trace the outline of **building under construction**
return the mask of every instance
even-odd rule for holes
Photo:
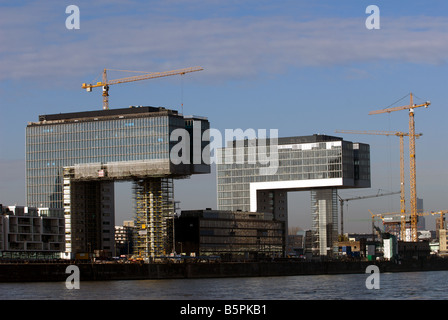
[[[166,220],[174,216],[173,179],[188,177],[193,174],[210,173],[209,160],[202,157],[202,151],[209,143],[203,132],[209,128],[208,119],[201,117],[185,117],[174,110],[151,107],[132,107],[128,108],[46,115],[40,115],[38,122],[29,122],[26,131],[26,168],[27,202],[29,206],[34,206],[64,209],[65,219],[65,257],[72,257],[78,253],[101,251],[110,254],[114,253],[114,181],[133,181],[136,215],[135,225],[136,229],[135,253],[143,257],[154,257],[166,254],[167,250],[166,238],[167,233]]]

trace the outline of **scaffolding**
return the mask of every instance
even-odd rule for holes
[[[150,159],[152,160],[130,161],[125,161],[105,163],[93,163],[75,164],[73,167],[73,175],[72,179],[77,180],[96,180],[100,179],[113,180],[129,180],[130,177],[134,177],[141,178],[167,175],[176,173],[181,174],[185,171],[181,166],[174,168],[171,165],[169,159]],[[182,171],[179,173],[176,171]]]
[[[142,258],[154,258],[166,255],[171,249],[168,235],[167,220],[172,218],[174,214],[173,178],[146,178],[133,181],[133,190],[135,201],[135,225],[136,229],[134,243],[134,254]]]

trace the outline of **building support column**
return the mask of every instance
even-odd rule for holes
[[[63,198],[65,225],[65,258],[75,258],[77,254],[92,254],[96,252],[101,255],[111,256],[115,251],[114,226],[115,225],[114,190],[114,183],[111,181],[77,181],[73,180],[73,173],[70,167],[64,168],[63,193]]]
[[[337,189],[315,189],[311,191],[311,205],[313,225],[312,230],[314,234],[314,241],[313,250],[315,254],[323,256],[330,256],[337,250],[338,230],[338,210]]]

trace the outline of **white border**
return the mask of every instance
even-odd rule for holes
[[[314,179],[300,180],[282,181],[262,182],[258,182],[250,183],[250,212],[257,212],[257,191],[260,190],[283,189],[303,189],[321,187],[334,187],[343,186],[343,178],[332,178],[328,179]]]

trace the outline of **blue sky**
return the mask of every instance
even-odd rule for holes
[[[25,204],[25,128],[28,121],[37,121],[37,115],[101,109],[101,94],[98,89],[88,94],[80,85],[94,81],[104,68],[146,71],[163,71],[200,65],[205,70],[180,77],[171,77],[112,86],[110,90],[110,108],[146,105],[180,109],[183,103],[185,114],[208,116],[212,127],[220,130],[237,128],[278,129],[280,136],[305,135],[317,133],[342,136],[348,140],[365,142],[371,145],[372,189],[341,191],[343,197],[376,194],[378,190],[399,191],[399,162],[398,137],[335,134],[335,130],[408,130],[408,116],[406,112],[369,116],[370,111],[384,108],[404,97],[397,105],[408,105],[410,91],[417,95],[416,102],[431,100],[431,108],[416,111],[416,131],[424,134],[417,142],[417,195],[424,199],[425,210],[447,209],[446,196],[448,186],[447,149],[445,145],[447,60],[448,44],[448,4],[444,1],[363,1],[357,0],[327,1],[239,1],[191,0],[143,1],[102,0],[92,1],[0,1],[0,204]],[[216,207],[216,180],[213,174],[176,182],[175,196],[184,209]],[[345,231],[370,232],[369,222],[354,221],[369,218],[368,209],[378,212],[399,211],[399,196],[352,201],[346,209]],[[290,223],[306,229],[311,226],[309,192],[290,194]],[[130,188],[128,184],[117,184],[117,222],[131,216]],[[67,5],[76,4],[80,10],[80,30],[68,30],[65,25]],[[380,7],[380,30],[368,30],[365,26],[367,5]],[[110,78],[127,76],[117,72],[108,74]],[[428,217],[428,227],[433,228],[433,221]]]

